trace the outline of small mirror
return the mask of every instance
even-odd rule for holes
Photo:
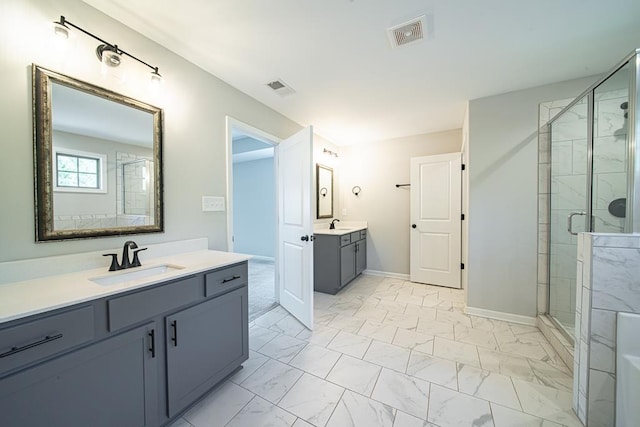
[[[34,139],[36,190],[35,214],[36,218],[36,241],[44,241],[158,232],[163,232],[162,202],[162,109],[73,78],[33,65],[34,127]]]
[[[329,218],[333,217],[333,169],[324,165],[316,164],[316,195],[317,217],[318,219],[325,218]]]

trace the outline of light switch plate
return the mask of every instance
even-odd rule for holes
[[[222,196],[202,196],[202,211],[205,212],[221,211],[225,211],[225,198]]]

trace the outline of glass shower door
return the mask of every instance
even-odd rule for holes
[[[589,98],[585,96],[554,121],[551,126],[551,179],[549,253],[549,314],[556,319],[567,332],[573,334],[575,319],[575,304],[577,257],[577,232],[587,231],[587,206],[589,201],[588,180],[588,140]]]

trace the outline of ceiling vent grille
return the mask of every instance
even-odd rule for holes
[[[424,35],[426,31],[426,22],[425,15],[419,17],[388,29],[388,35],[393,48],[397,48],[409,44],[417,42],[424,39]]]
[[[285,97],[296,93],[294,89],[289,86],[280,79],[276,79],[265,84],[279,95]]]

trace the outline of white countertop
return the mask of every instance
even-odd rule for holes
[[[366,229],[368,228],[368,223],[365,221],[353,221],[349,222],[345,221],[345,222],[335,222],[336,229],[329,229],[329,223],[316,224],[314,227],[314,234],[333,235],[337,235],[339,236]]]
[[[89,279],[111,275],[124,274],[138,270],[134,268],[109,273],[105,268],[93,269],[17,282],[0,284],[0,323],[6,322],[64,307],[100,298],[178,278],[248,260],[251,256],[240,254],[209,250],[202,250],[155,258],[143,261],[142,269],[160,265],[175,265],[183,268],[162,273],[147,277],[111,285],[99,285]]]

